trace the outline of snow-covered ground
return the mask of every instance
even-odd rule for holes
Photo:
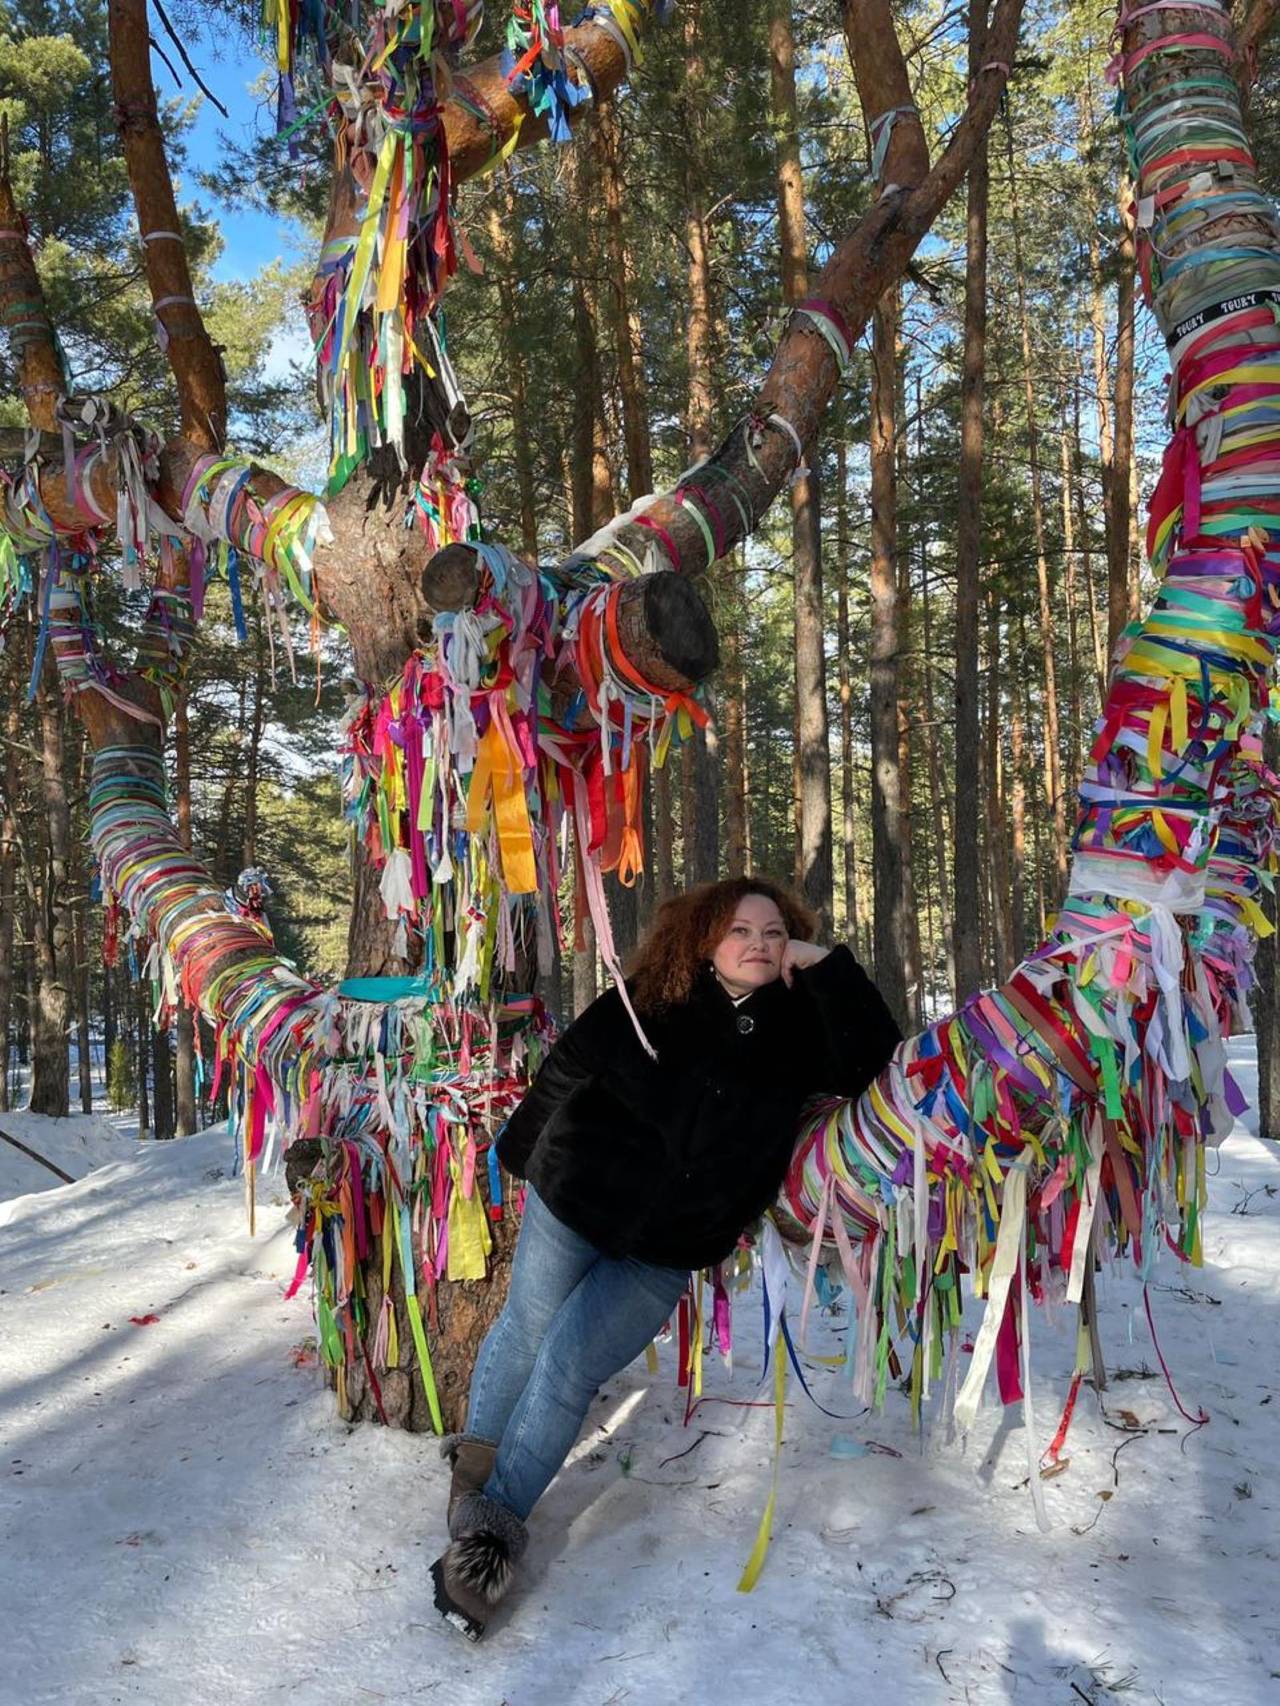
[[[429,1439],[340,1423],[315,1368],[308,1303],[282,1300],[294,1259],[280,1186],[261,1191],[258,1238],[250,1241],[227,1138],[218,1132],[163,1145],[130,1145],[74,1187],[23,1176],[16,1187],[40,1193],[0,1204],[0,1702],[5,1706],[290,1702],[290,1706],[435,1699],[453,1706],[664,1706],[668,1703],[1075,1702],[1231,1706],[1280,1701],[1280,1537],[1276,1466],[1280,1401],[1280,1190],[1280,1156],[1241,1126],[1219,1154],[1201,1272],[1162,1261],[1152,1295],[1162,1347],[1187,1410],[1208,1409],[1210,1425],[1193,1428],[1175,1410],[1151,1345],[1138,1286],[1119,1270],[1102,1283],[1102,1327],[1112,1381],[1101,1402],[1083,1392],[1060,1475],[1042,1484],[1053,1529],[1039,1533],[1029,1497],[1021,1413],[988,1403],[968,1444],[912,1435],[905,1400],[892,1393],[884,1414],[833,1422],[792,1389],[773,1547],[754,1594],[735,1591],[769,1486],[772,1411],[708,1401],[685,1430],[668,1346],[656,1381],[639,1366],[611,1384],[574,1459],[537,1510],[520,1588],[479,1649],[442,1627],[432,1609],[427,1567],[442,1545],[445,1474]],[[1075,1349],[1067,1318],[1034,1322],[1038,1446],[1053,1433]],[[758,1399],[759,1327],[754,1298],[739,1301],[733,1382],[708,1358],[708,1389],[716,1399]],[[812,1387],[829,1410],[846,1411],[839,1376],[816,1368]],[[1233,1045],[1238,1077],[1251,1084],[1250,1038]],[[69,1171],[76,1138],[49,1155]]]
[[[2,1224],[5,1200],[55,1187],[60,1183],[55,1173],[5,1138],[11,1138],[77,1181],[109,1161],[126,1159],[138,1153],[136,1115],[111,1113],[104,1110],[61,1120],[23,1112],[0,1113],[0,1220]]]

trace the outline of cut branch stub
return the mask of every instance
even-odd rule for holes
[[[717,667],[719,660],[718,639],[712,618],[694,582],[666,570],[622,582],[617,611],[617,642],[624,661],[658,698],[674,694],[687,695]],[[562,666],[551,691],[551,716],[565,726],[578,729],[591,726],[595,719],[589,707],[578,702],[583,684],[574,670]]]
[[[479,557],[473,548],[463,543],[455,542],[436,552],[427,563],[423,571],[423,591],[427,605],[434,611],[454,611],[472,607],[480,585]]]

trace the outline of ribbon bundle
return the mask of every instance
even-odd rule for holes
[[[421,937],[427,966],[450,974],[454,989],[486,988],[495,962],[510,976],[521,944],[536,939],[545,964],[556,928],[564,824],[572,817],[578,890],[589,907],[606,962],[616,967],[601,872],[615,871],[629,885],[644,867],[639,810],[645,765],[663,763],[673,739],[685,738],[707,715],[695,698],[649,684],[623,648],[617,619],[623,585],[598,581],[558,603],[549,582],[501,547],[474,543],[481,581],[473,607],[436,616],[434,645],[411,656],[400,679],[381,697],[366,689],[351,701],[343,725],[343,785],[347,811],[381,876],[383,902],[406,952],[409,932]],[[543,679],[579,682],[566,699]]]

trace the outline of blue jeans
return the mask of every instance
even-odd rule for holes
[[[688,1272],[628,1259],[610,1259],[557,1219],[530,1188],[526,1197],[506,1305],[480,1347],[469,1395],[467,1434],[498,1444],[495,1468],[483,1491],[524,1520],[562,1465],[579,1434],[593,1396],[603,1383],[638,1356],[666,1322],[688,1283]]]

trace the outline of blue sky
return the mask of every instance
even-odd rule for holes
[[[224,19],[215,33],[209,13],[198,13],[203,23],[197,35],[182,31],[185,49],[206,85],[229,111],[226,121],[204,97],[188,140],[190,163],[201,171],[216,171],[225,135],[240,143],[274,131],[273,80],[271,97],[255,91],[269,65],[258,45]],[[226,247],[213,269],[214,276],[225,281],[249,279],[274,259],[294,260],[304,252],[304,242],[296,225],[261,213],[230,208],[193,183],[180,184],[179,199],[197,198],[219,214]],[[160,100],[199,95],[171,42],[156,22],[155,36],[183,80],[179,89],[157,53],[152,54],[152,73]]]

